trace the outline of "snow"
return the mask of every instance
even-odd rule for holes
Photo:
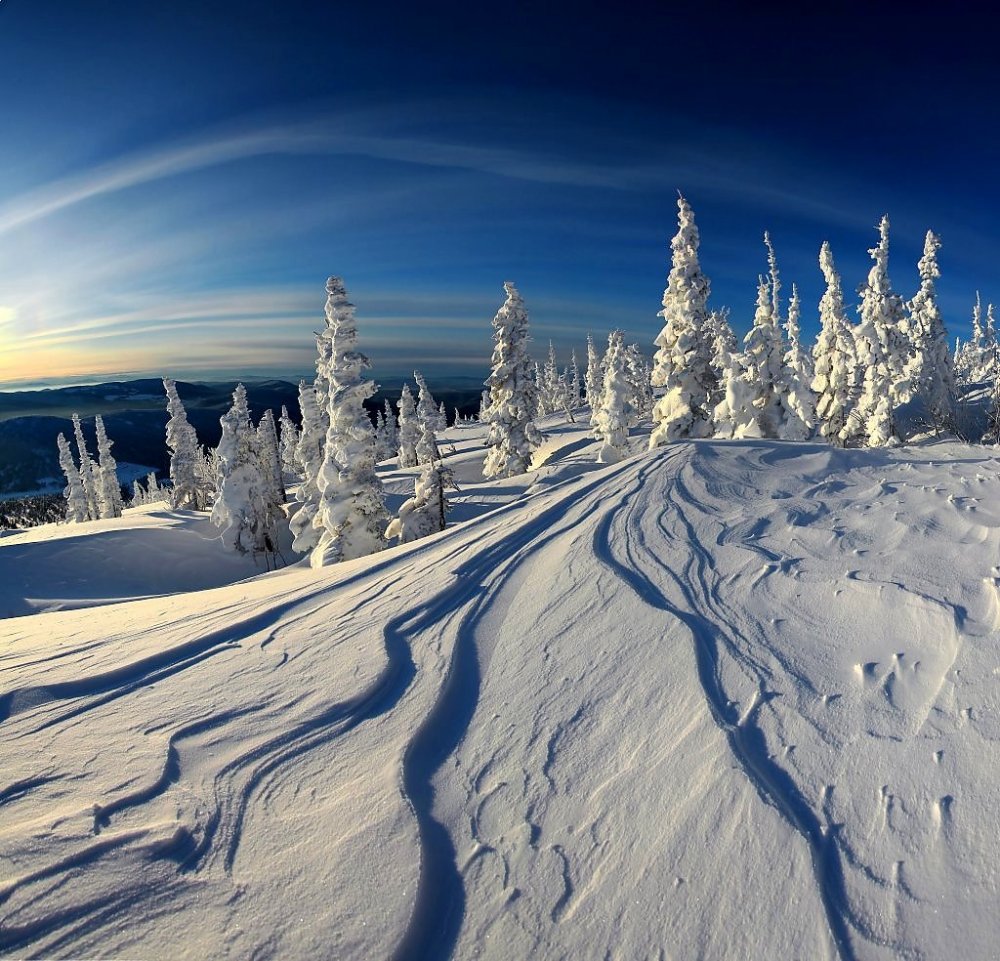
[[[37,529],[0,540],[0,577],[7,603],[46,584],[56,551],[71,552],[84,610],[48,611],[5,621],[1,648],[0,725],[5,757],[0,781],[0,955],[165,958],[647,958],[993,958],[999,937],[996,810],[1000,801],[1000,567],[1000,465],[996,450],[943,441],[875,450],[839,450],[822,443],[694,440],[647,449],[649,424],[630,431],[630,457],[602,467],[585,418],[541,420],[546,439],[527,475],[482,480],[483,429],[477,425],[444,431],[440,448],[460,487],[445,532],[318,571],[300,565],[219,587],[251,570],[210,538],[205,516],[145,507],[114,520]],[[411,493],[417,468],[379,467],[392,510]],[[97,599],[147,593],[158,571],[168,596],[99,604]]]

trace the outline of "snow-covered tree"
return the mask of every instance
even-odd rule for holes
[[[597,411],[595,429],[601,445],[597,459],[599,463],[608,464],[615,463],[628,453],[628,427],[635,422],[636,414],[631,398],[634,389],[629,380],[622,331],[616,330],[610,333],[608,345],[604,360],[604,377],[600,406]]]
[[[637,344],[631,344],[622,349],[625,376],[629,387],[629,403],[632,409],[632,416],[629,426],[635,426],[640,419],[650,415],[655,400],[651,386],[651,369]]]
[[[375,470],[375,444],[372,426],[363,402],[375,392],[375,385],[362,375],[371,366],[368,358],[357,350],[357,329],[353,306],[348,300],[342,278],[330,277],[327,282],[326,315],[332,350],[328,369],[330,392],[328,403],[329,423],[323,461],[317,480],[321,500],[313,523],[320,529],[320,538],[310,557],[311,564],[316,567],[364,556],[382,550],[386,545],[384,534],[389,518],[385,505],[383,489]]]
[[[82,429],[82,424],[77,413],[71,414],[80,465],[79,472],[87,506],[88,518],[97,520],[100,516],[97,492],[98,488],[97,466],[91,458]]]
[[[728,362],[722,381],[721,398],[713,412],[713,420],[716,436],[731,439],[758,438],[763,436],[758,419],[758,413],[755,403],[758,393],[754,379],[745,366],[743,355],[738,352],[730,352]]]
[[[898,295],[893,293],[888,275],[888,217],[883,217],[880,226],[880,242],[869,251],[874,262],[865,285],[861,286],[860,323],[855,332],[855,346],[858,370],[864,372],[858,401],[841,435],[845,441],[852,441],[868,446],[882,446],[893,442],[896,436],[895,405],[909,399],[909,387],[905,382],[904,370],[909,358],[909,338],[903,329]]]
[[[257,426],[256,446],[258,459],[266,485],[266,495],[269,508],[276,509],[280,515],[280,505],[285,503],[286,497],[281,460],[280,446],[272,409],[266,409]]]
[[[99,515],[101,519],[119,517],[122,513],[121,487],[117,475],[117,464],[111,453],[112,441],[108,438],[101,415],[96,415],[95,424],[99,459],[95,479]]]
[[[448,428],[446,407],[444,401],[441,401],[438,406],[438,414],[439,418],[438,422],[442,431]]]
[[[522,299],[513,283],[508,281],[505,285],[506,301],[493,319],[494,337],[492,371],[486,382],[490,395],[487,417],[488,430],[487,445],[489,449],[484,464],[484,474],[487,478],[513,476],[528,471],[533,450],[541,443],[542,437],[533,421],[535,406],[531,361],[528,355],[528,316]]]
[[[323,459],[327,421],[325,413],[319,409],[319,400],[315,385],[309,385],[304,380],[299,383],[299,402],[302,419],[302,424],[296,451],[296,459],[301,468],[302,478],[296,496],[297,506],[290,517],[289,525],[293,538],[292,548],[299,553],[307,553],[315,547],[319,533],[312,524],[319,502],[318,475]]]
[[[416,407],[418,418],[421,422],[429,425],[433,431],[437,432],[446,429],[446,417],[442,412],[431,393],[423,376],[419,371],[414,371],[414,379],[419,389]]]
[[[820,434],[835,444],[843,443],[848,416],[855,403],[854,383],[856,362],[854,333],[845,309],[840,276],[836,270],[829,242],[824,242],[820,251],[819,262],[827,285],[819,305],[821,329],[813,354],[814,374],[811,387],[816,397],[815,406]]]
[[[783,359],[784,369],[784,379],[788,389],[787,402],[794,415],[792,423],[801,424],[805,431],[802,435],[802,440],[813,430],[816,420],[815,400],[811,385],[814,374],[811,355],[802,347],[800,333],[801,303],[797,287],[793,282],[785,328],[787,339],[787,348]]]
[[[416,446],[420,436],[420,430],[418,413],[408,384],[403,385],[399,406],[397,438],[398,442],[398,464],[401,468],[417,466],[417,457]]]
[[[281,467],[284,480],[291,481],[298,475],[301,469],[297,459],[297,448],[300,440],[299,431],[289,414],[287,407],[282,405],[279,421],[279,440]]]
[[[790,374],[784,363],[785,350],[780,328],[773,308],[776,302],[777,275],[772,252],[769,248],[771,267],[771,282],[759,277],[757,305],[754,322],[744,341],[743,363],[746,379],[753,385],[755,392],[753,403],[760,436],[791,440],[800,440],[808,436],[810,425],[803,421],[799,407],[792,397],[794,386]],[[743,436],[752,436],[744,430]],[[731,389],[727,383],[727,392]]]
[[[167,399],[167,409],[169,417],[166,427],[166,443],[170,453],[171,505],[176,509],[188,508],[203,510],[207,507],[211,489],[197,475],[201,454],[195,429],[188,421],[185,409],[177,391],[175,380],[164,378],[163,384]]]
[[[921,288],[909,303],[909,328],[913,345],[913,353],[905,371],[905,375],[914,396],[922,401],[931,425],[938,429],[944,428],[952,423],[956,396],[951,354],[948,348],[947,336],[936,298],[935,281],[940,275],[936,252],[941,248],[940,240],[931,230],[926,233],[923,255],[918,264]]]
[[[145,503],[148,505],[169,502],[169,498],[165,490],[159,484],[155,472],[150,471],[147,475],[147,483],[145,497]]]
[[[384,426],[386,443],[391,451],[390,457],[395,456],[398,449],[398,420],[391,404],[387,397],[384,402]]]
[[[57,438],[60,466],[67,480],[67,485],[64,491],[64,495],[67,503],[67,521],[74,523],[84,522],[89,519],[88,507],[79,469],[74,462],[70,447],[64,435],[60,433]]]
[[[698,260],[699,236],[693,212],[684,197],[679,196],[679,229],[672,241],[672,266],[663,298],[662,316],[664,325],[655,342],[658,348],[654,358],[652,386],[666,389],[653,409],[654,428],[650,438],[651,448],[681,437],[702,437],[711,434],[711,398],[718,384],[711,363],[713,346],[709,335],[707,304],[710,288],[709,280],[701,270]]]
[[[398,515],[389,523],[385,533],[387,539],[407,543],[440,531],[444,529],[449,508],[445,493],[446,489],[454,486],[452,472],[442,465],[434,436],[428,425],[424,424],[417,446],[423,469],[415,481],[414,495],[401,505]]]
[[[712,352],[710,362],[717,379],[718,386],[711,399],[715,405],[722,401],[725,390],[724,381],[729,374],[732,356],[739,352],[737,340],[729,321],[729,309],[724,307],[709,313],[707,322],[708,332],[712,346]]]
[[[485,423],[489,407],[490,393],[488,389],[485,389],[481,392],[480,405],[477,417],[480,423]]]
[[[580,374],[576,350],[574,349],[571,354],[571,361],[568,378],[569,396],[569,404],[572,409],[579,406],[581,402],[581,385]]]
[[[265,540],[271,518],[260,514],[260,505],[268,501],[262,491],[270,486],[270,480],[264,476],[258,454],[257,435],[251,423],[245,387],[239,383],[234,391],[232,408],[220,419],[222,434],[218,447],[221,471],[217,486],[218,494],[212,510],[212,523],[221,530],[221,537],[226,546],[241,553],[255,553],[268,548]]]
[[[584,386],[587,402],[593,408],[599,406],[599,396],[603,381],[603,373],[601,369],[601,357],[596,349],[592,335],[588,333],[587,338],[587,366],[584,378]]]
[[[139,480],[135,479],[133,482],[133,490],[132,499],[129,506],[132,507],[137,507],[142,506],[145,502],[145,492],[143,489]]]

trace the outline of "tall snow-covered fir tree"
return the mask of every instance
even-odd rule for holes
[[[588,332],[587,339],[587,365],[584,377],[584,386],[587,403],[593,408],[599,406],[599,396],[603,382],[603,373],[601,367],[601,357],[595,346],[592,335]]]
[[[385,533],[387,539],[407,543],[440,531],[444,529],[449,508],[445,492],[447,488],[454,486],[452,472],[442,465],[434,434],[427,424],[422,424],[421,436],[417,443],[418,455],[423,466],[421,473],[415,480],[414,495],[402,504],[397,515],[389,524]]]
[[[650,414],[655,400],[651,386],[651,369],[637,344],[631,344],[622,348],[622,354],[626,379],[629,385],[629,402],[632,408],[632,418],[629,426],[635,426],[639,420]]]
[[[712,349],[710,362],[717,379],[717,387],[710,400],[714,405],[722,401],[725,391],[724,382],[729,375],[733,355],[739,353],[738,343],[729,321],[729,309],[724,307],[709,313],[707,323]]]
[[[67,484],[64,493],[67,505],[67,521],[74,523],[84,522],[90,519],[80,471],[74,462],[70,446],[64,435],[60,433],[57,438],[60,466],[66,478]]]
[[[265,508],[270,502],[266,492],[272,484],[262,469],[256,432],[251,423],[245,387],[239,383],[234,391],[232,408],[220,419],[222,434],[218,447],[220,466],[220,475],[217,486],[218,491],[212,512],[212,523],[220,529],[223,544],[241,553],[257,553],[268,549],[268,539],[274,542],[273,517]]]
[[[605,371],[600,404],[595,417],[595,431],[601,444],[597,459],[599,463],[606,464],[616,463],[628,453],[628,428],[636,420],[636,414],[630,396],[634,392],[629,380],[622,331],[616,330],[610,333],[604,364]]]
[[[363,401],[375,393],[375,385],[362,375],[371,366],[368,358],[357,350],[357,328],[353,306],[349,301],[341,277],[330,277],[327,282],[326,314],[331,346],[328,376],[330,391],[328,402],[329,423],[323,461],[317,480],[321,500],[313,523],[320,530],[320,539],[310,555],[311,566],[317,567],[365,556],[383,549],[386,545],[384,534],[389,518],[385,505],[383,489],[375,470],[375,434]]]
[[[417,413],[419,421],[428,424],[433,431],[437,432],[446,429],[446,417],[442,413],[429,388],[421,372],[414,370],[414,379],[418,387]]]
[[[397,431],[398,453],[398,466],[402,468],[412,467],[418,465],[416,447],[420,437],[420,424],[416,406],[408,384],[404,384],[399,404],[398,427]]]
[[[672,241],[672,265],[662,303],[663,328],[655,341],[657,348],[651,380],[653,387],[666,389],[653,409],[654,428],[650,438],[650,446],[654,447],[679,438],[708,436],[711,432],[711,398],[717,387],[716,374],[711,364],[712,352],[707,306],[710,284],[698,262],[699,235],[692,210],[683,196],[678,196],[679,229]]]
[[[318,474],[322,464],[327,424],[325,413],[320,410],[317,389],[303,380],[299,385],[299,402],[302,421],[296,453],[296,459],[301,468],[302,478],[296,497],[296,507],[290,517],[289,525],[293,538],[292,548],[299,553],[309,553],[316,545],[319,533],[312,524],[319,503]]]
[[[854,332],[846,313],[840,276],[836,270],[829,242],[823,242],[818,260],[827,285],[819,305],[821,330],[813,353],[814,376],[812,382],[819,433],[834,444],[842,444],[846,438],[843,433],[847,424],[848,416],[856,401],[854,389],[856,360]]]
[[[80,465],[79,471],[81,482],[87,506],[88,517],[92,519],[98,519],[100,515],[97,492],[98,488],[97,466],[92,460],[83,434],[81,421],[79,415],[74,412],[72,420]]]
[[[785,325],[787,348],[783,359],[785,380],[788,386],[788,404],[798,421],[806,429],[802,439],[812,431],[816,422],[815,399],[811,386],[814,373],[810,353],[802,347],[800,331],[801,302],[796,284],[793,283]]]
[[[930,229],[926,234],[923,255],[918,264],[921,288],[909,303],[909,328],[913,345],[913,354],[905,371],[905,375],[914,396],[922,402],[930,425],[939,430],[952,425],[956,395],[951,355],[948,347],[946,330],[936,300],[935,280],[941,276],[936,257],[941,245],[938,237]]]
[[[300,472],[301,468],[297,459],[297,449],[299,441],[299,430],[288,412],[287,407],[282,405],[279,421],[279,442],[281,467],[284,480],[292,481]]]
[[[122,513],[122,502],[121,489],[117,474],[117,464],[111,453],[112,441],[108,438],[101,415],[95,415],[95,426],[99,459],[96,476],[97,488],[96,493],[100,519],[119,517]]]
[[[868,251],[874,262],[866,283],[861,288],[860,323],[855,332],[855,346],[858,371],[864,373],[857,402],[841,435],[844,440],[867,446],[883,446],[894,442],[896,438],[895,406],[909,398],[909,388],[904,381],[904,370],[909,358],[909,339],[901,325],[898,295],[893,293],[888,275],[888,237],[889,223],[887,215],[879,224],[880,242]]]
[[[581,385],[580,374],[576,350],[571,351],[571,362],[569,370],[568,384],[569,390],[569,405],[574,408],[580,405],[581,401]]]
[[[279,507],[285,503],[286,497],[281,459],[280,444],[272,410],[268,408],[263,413],[257,427],[257,454],[267,486],[267,495],[270,506]]]
[[[777,298],[777,273],[771,255],[771,282],[759,277],[757,305],[753,325],[745,338],[742,362],[746,372],[746,379],[753,385],[755,393],[753,404],[760,436],[790,440],[802,440],[808,435],[810,425],[804,422],[792,397],[793,384],[784,363],[784,345],[774,308]],[[753,436],[745,431],[742,436]]]
[[[395,412],[387,397],[384,402],[384,425],[386,446],[391,450],[390,457],[395,456],[398,450],[398,420]]]
[[[163,384],[167,399],[167,409],[169,417],[166,427],[166,444],[170,452],[171,506],[176,509],[188,508],[202,510],[207,507],[211,491],[199,476],[201,454],[195,429],[188,421],[185,409],[177,391],[175,380],[164,378]]]
[[[541,443],[542,437],[533,420],[536,403],[532,379],[532,363],[528,354],[528,315],[522,299],[513,283],[508,281],[504,285],[507,298],[493,320],[494,338],[491,373],[486,382],[490,395],[487,417],[488,430],[487,439],[488,452],[484,464],[484,476],[488,478],[514,476],[528,471],[533,450]]]

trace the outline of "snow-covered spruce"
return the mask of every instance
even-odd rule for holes
[[[328,402],[329,427],[327,432],[323,462],[317,478],[320,499],[314,523],[321,535],[310,556],[312,566],[317,567],[365,556],[381,550],[386,546],[384,532],[389,520],[382,487],[375,470],[375,442],[372,424],[363,402],[375,392],[375,385],[362,375],[371,366],[368,358],[357,350],[357,329],[353,305],[349,302],[341,277],[330,277],[327,282],[326,314],[331,346],[328,374],[330,392]]]
[[[220,419],[222,434],[218,447],[220,466],[217,497],[212,512],[212,523],[220,529],[222,539],[226,546],[242,553],[255,553],[266,548],[267,523],[269,519],[259,514],[259,507],[264,499],[263,490],[269,484],[263,474],[257,451],[256,434],[250,420],[246,391],[242,384],[238,384],[233,394],[233,403],[229,411]]]
[[[601,445],[597,457],[598,462],[604,464],[616,463],[628,453],[628,428],[635,422],[636,413],[631,399],[634,389],[629,380],[622,331],[616,330],[610,333],[604,364],[605,371],[600,404],[595,419],[595,429]]]
[[[402,504],[396,517],[389,523],[385,533],[387,539],[407,543],[443,530],[446,524],[446,516],[449,509],[445,491],[454,485],[451,471],[442,465],[435,437],[429,426],[423,423],[420,439],[417,444],[418,457],[424,468],[415,480],[414,495]]]
[[[839,444],[845,441],[844,432],[849,413],[853,409],[856,398],[854,390],[856,360],[854,332],[845,310],[840,276],[836,270],[829,242],[824,242],[820,250],[819,263],[827,285],[819,305],[821,330],[813,351],[814,374],[811,386],[816,398],[815,405],[819,433],[832,443]]]
[[[164,378],[163,384],[167,399],[167,409],[169,417],[166,427],[166,443],[170,453],[171,505],[176,509],[189,508],[203,510],[208,506],[210,491],[199,476],[201,454],[195,429],[188,421],[185,409],[177,391],[175,380]]]
[[[77,523],[87,521],[89,517],[87,503],[80,472],[74,461],[70,447],[64,435],[60,433],[57,438],[60,466],[66,478],[67,483],[64,493],[67,505],[67,511],[66,518],[68,522]]]
[[[753,324],[745,339],[742,360],[746,379],[753,387],[752,411],[734,410],[735,423],[742,423],[744,416],[752,416],[757,423],[759,436],[779,439],[800,440],[809,435],[809,425],[804,422],[792,397],[793,384],[784,363],[784,345],[774,309],[776,301],[776,273],[772,258],[771,283],[759,278],[757,305]],[[753,429],[745,425],[741,436],[754,436]],[[727,384],[727,395],[731,390]]]
[[[494,339],[491,374],[485,383],[490,392],[487,416],[488,431],[487,440],[488,451],[485,459],[483,471],[486,478],[515,476],[528,470],[533,450],[542,442],[542,436],[532,418],[536,407],[532,378],[532,363],[528,354],[528,315],[522,299],[512,281],[504,284],[507,299],[493,319]]]
[[[931,230],[926,233],[923,255],[918,264],[920,289],[908,305],[910,335],[914,351],[904,372],[914,397],[922,403],[929,425],[937,431],[952,426],[956,394],[951,355],[948,348],[947,335],[936,299],[935,280],[941,276],[936,255],[941,246],[939,238]]]
[[[267,409],[261,417],[257,429],[257,454],[267,487],[267,495],[271,503],[278,505],[284,504],[286,497],[278,436],[272,409]]]
[[[737,339],[729,321],[729,309],[725,307],[709,312],[707,323],[712,346],[712,353],[710,362],[717,379],[717,387],[710,400],[714,405],[722,401],[724,393],[724,381],[728,375],[733,355],[739,352]]]
[[[717,387],[716,375],[711,363],[713,345],[711,341],[707,307],[710,285],[698,262],[699,236],[693,212],[684,197],[678,199],[679,229],[672,241],[672,265],[660,312],[665,324],[655,341],[657,348],[651,382],[653,387],[665,389],[653,410],[654,428],[650,437],[650,448],[683,437],[704,437],[711,433],[711,398]]]
[[[599,396],[603,380],[603,373],[601,367],[601,356],[595,346],[592,335],[587,333],[587,366],[584,377],[585,399],[594,411],[599,405]]]
[[[296,460],[301,470],[302,479],[296,496],[296,506],[290,517],[289,525],[293,538],[292,548],[301,554],[312,550],[318,540],[318,533],[312,523],[319,500],[319,492],[316,481],[322,463],[326,429],[326,418],[319,408],[316,387],[303,380],[299,385],[299,401],[302,423],[296,450]]]
[[[97,520],[100,516],[100,512],[97,497],[98,480],[97,475],[97,466],[92,460],[83,434],[81,421],[78,414],[72,413],[72,420],[80,465],[79,470],[81,483],[87,507],[88,518]]]
[[[757,396],[757,388],[752,378],[745,367],[743,355],[737,352],[729,354],[729,361],[722,380],[720,400],[714,409],[713,414],[716,436],[729,439],[758,438],[762,436],[754,402]]]
[[[414,380],[418,387],[418,395],[416,409],[419,422],[428,424],[433,431],[437,432],[446,429],[446,416],[435,400],[422,374],[414,370]]]
[[[108,438],[101,415],[95,415],[95,426],[99,459],[96,476],[97,488],[96,492],[100,519],[106,519],[122,516],[122,502],[121,489],[117,475],[117,465],[111,453],[112,441]]]
[[[397,435],[398,449],[398,466],[402,468],[417,466],[417,455],[416,446],[420,436],[419,418],[412,394],[408,384],[403,384],[399,406]]]
[[[904,371],[908,361],[909,339],[901,327],[901,310],[898,296],[892,290],[888,275],[888,239],[889,221],[886,215],[880,223],[880,242],[868,251],[874,262],[865,285],[861,286],[860,323],[855,332],[855,348],[858,373],[864,373],[857,402],[841,432],[841,438],[847,443],[856,443],[865,446],[882,446],[898,441],[895,417],[895,406],[909,397],[909,387],[904,382]]]
[[[288,412],[287,407],[282,405],[278,424],[279,428],[279,442],[281,466],[284,479],[290,482],[300,474],[301,468],[297,458],[297,449],[300,437],[298,429]]]
[[[651,369],[637,344],[631,344],[623,348],[625,375],[629,385],[629,401],[633,409],[632,414],[631,426],[635,426],[641,419],[651,414],[654,402],[654,398],[651,386]]]
[[[788,386],[788,403],[796,418],[805,428],[807,437],[812,431],[816,422],[815,399],[811,385],[814,374],[811,357],[808,351],[802,347],[800,331],[801,302],[796,283],[793,283],[785,325],[786,337],[786,350],[783,361],[785,382]]]

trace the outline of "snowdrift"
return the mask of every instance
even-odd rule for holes
[[[516,482],[476,484],[469,427],[456,432],[456,459],[466,458],[460,524],[423,541],[319,572],[294,568],[210,590],[4,620],[1,648],[0,954],[11,957],[336,958],[988,958],[996,955],[1000,782],[998,547],[1000,475],[992,450],[944,443],[884,451],[835,451],[823,445],[758,441],[678,443],[601,468],[582,428],[567,427],[540,457],[538,470]],[[396,490],[405,474],[384,466]]]

